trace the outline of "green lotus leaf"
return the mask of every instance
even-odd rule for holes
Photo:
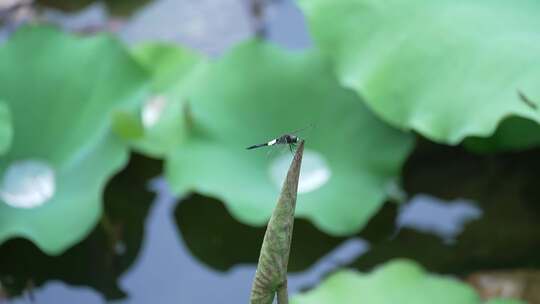
[[[540,2],[533,0],[512,1],[496,0],[414,0],[410,1],[390,0],[384,1],[362,0],[298,0],[307,17],[311,31],[319,47],[333,61],[336,72],[342,84],[357,91],[377,114],[394,125],[406,129],[412,129],[437,142],[456,144],[470,136],[488,137],[495,131],[500,121],[511,115],[539,122],[540,116],[535,104],[540,103],[540,39]],[[519,95],[525,95],[530,102],[525,102]]]
[[[103,187],[109,177],[125,165],[128,154],[126,145],[111,132],[111,113],[118,108],[132,108],[141,98],[147,83],[146,74],[119,42],[105,35],[92,38],[81,38],[68,35],[50,27],[25,27],[17,32],[0,50],[0,99],[6,100],[10,108],[13,122],[14,136],[10,150],[0,161],[0,171],[3,175],[0,187],[0,243],[11,237],[23,237],[29,239],[47,253],[56,255],[84,237],[93,227],[100,215]]]
[[[148,155],[163,157],[166,153],[179,144],[184,136],[184,126],[182,122],[182,117],[187,110],[188,93],[192,83],[206,62],[203,57],[191,51],[172,44],[158,43],[148,43],[136,47],[132,52],[137,61],[149,71],[152,76],[152,86],[153,96],[149,97],[138,115],[138,119],[142,120],[142,124],[144,128],[144,136],[132,142],[134,149]]]
[[[11,122],[11,116],[9,108],[6,103],[0,102],[0,156],[7,152],[11,144],[11,141],[13,136],[13,132]]]
[[[381,266],[370,274],[365,274],[354,271],[344,270],[336,273],[327,278],[322,284],[313,290],[293,297],[291,303],[296,304],[353,303],[388,304],[430,304],[434,303],[443,304],[481,304],[480,298],[471,287],[452,278],[429,274],[414,262],[406,260],[394,260]]]
[[[313,124],[313,128],[301,133],[306,140],[296,215],[312,220],[321,230],[334,234],[348,234],[358,231],[379,208],[386,197],[386,190],[399,174],[401,165],[411,149],[413,142],[412,136],[394,129],[383,123],[368,110],[353,92],[340,86],[318,53],[290,53],[254,39],[240,45],[220,59],[210,64],[200,76],[190,95],[190,110],[184,118],[188,136],[168,155],[166,163],[166,176],[174,192],[181,193],[192,191],[223,200],[234,217],[250,225],[263,225],[270,217],[292,154],[284,147],[285,152],[268,155],[267,151],[275,147],[266,147],[259,150],[246,150],[246,146],[268,141],[277,136]]]

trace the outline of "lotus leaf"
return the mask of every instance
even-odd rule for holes
[[[540,23],[540,2],[533,0],[508,1],[500,0],[414,0],[410,1],[392,0],[381,1],[365,0],[299,0],[300,5],[306,15],[316,43],[332,61],[341,83],[359,93],[376,113],[385,120],[401,128],[414,130],[434,141],[455,145],[470,136],[486,137],[491,135],[503,119],[512,116],[539,122],[540,116],[537,107],[540,103]],[[515,143],[514,139],[507,148],[511,148]],[[537,139],[530,143],[538,144]]]
[[[394,260],[381,266],[370,274],[365,274],[354,271],[344,270],[336,273],[327,278],[323,283],[312,291],[294,296],[291,302],[295,304],[351,303],[390,304],[398,303],[405,304],[429,304],[433,303],[444,304],[478,304],[483,303],[472,287],[453,278],[429,274],[414,262],[407,260]],[[513,300],[497,300],[488,303],[508,304],[519,303]]]
[[[111,132],[111,114],[117,108],[130,108],[139,100],[146,87],[147,75],[118,41],[105,34],[90,38],[74,37],[47,26],[32,26],[20,29],[0,50],[0,99],[5,100],[11,111],[14,134],[10,151],[0,159],[0,171],[3,175],[0,204],[0,242],[13,237],[27,237],[48,254],[58,254],[81,239],[91,231],[101,213],[103,187],[109,178],[126,164],[128,152],[125,144]]]
[[[175,193],[196,192],[223,200],[234,217],[250,225],[263,225],[270,216],[284,178],[275,172],[288,167],[291,155],[288,151],[267,156],[267,149],[245,150],[248,145],[264,142],[284,133],[311,125],[303,135],[306,140],[297,208],[297,215],[313,221],[318,228],[332,234],[342,235],[359,231],[386,199],[386,189],[396,180],[403,162],[412,148],[412,136],[389,127],[372,114],[353,92],[340,86],[325,62],[317,52],[292,53],[258,40],[252,40],[238,46],[222,58],[210,64],[198,77],[189,99],[190,111],[183,116],[188,135],[166,158],[166,176]]]

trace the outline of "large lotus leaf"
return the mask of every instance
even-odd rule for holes
[[[341,83],[356,90],[376,113],[392,124],[407,129],[413,129],[435,141],[453,144],[458,143],[468,136],[488,136],[493,133],[501,120],[509,116],[516,116],[539,122],[540,116],[533,105],[527,104],[520,96],[520,92],[532,103],[540,103],[540,20],[540,2],[533,0],[508,1],[502,0],[416,0],[409,1],[393,0],[378,1],[370,0],[298,0],[308,19],[312,33],[321,50],[332,59]]]
[[[344,270],[332,275],[314,290],[294,296],[291,302],[295,304],[364,303],[375,304],[430,304],[434,303],[441,304],[481,304],[480,298],[471,287],[454,279],[427,273],[414,262],[406,260],[395,260],[385,264],[370,274],[365,274],[354,271]]]
[[[186,113],[190,135],[170,155],[166,164],[166,175],[174,191],[180,193],[195,191],[224,201],[232,215],[243,222],[254,225],[263,225],[272,213],[283,179],[277,172],[285,174],[292,154],[285,148],[286,152],[267,155],[267,149],[245,150],[248,145],[267,141],[278,135],[313,124],[313,128],[306,131],[306,141],[300,187],[297,206],[297,215],[312,220],[320,229],[333,234],[346,234],[358,231],[378,209],[386,198],[386,189],[396,178],[413,142],[412,137],[385,125],[368,110],[353,92],[341,87],[317,53],[290,53],[259,41],[250,41],[239,46],[206,69],[199,78],[190,98],[190,112]],[[303,187],[313,181],[311,190]]]
[[[102,211],[101,198],[104,185],[108,178],[122,167],[127,162],[127,150],[124,144],[110,132],[110,114],[116,107],[131,107],[144,89],[147,79],[145,73],[131,58],[121,44],[107,36],[98,36],[94,38],[81,38],[68,35],[48,27],[28,27],[20,30],[0,50],[0,99],[8,101],[13,121],[14,136],[10,150],[0,161],[0,170],[3,176],[0,207],[0,242],[12,237],[20,236],[30,239],[48,254],[58,254],[82,238],[92,229]]]
[[[152,88],[153,94],[145,103],[142,108],[140,117],[144,130],[144,136],[133,141],[133,145],[136,150],[149,155],[161,157],[183,140],[185,128],[181,120],[187,105],[189,88],[198,71],[202,69],[206,61],[199,55],[191,51],[172,44],[158,43],[149,43],[137,46],[132,52],[136,60],[149,71],[152,76]]]
[[[13,133],[11,122],[11,117],[9,108],[6,103],[0,102],[0,155],[4,154],[8,150],[10,146]]]

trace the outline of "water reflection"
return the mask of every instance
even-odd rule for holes
[[[291,49],[304,49],[313,47],[313,43],[308,33],[307,24],[304,16],[294,1],[288,0],[271,0],[266,12],[267,18],[266,26],[267,24],[267,39],[285,47]]]
[[[134,15],[127,25],[119,33],[122,38],[129,43],[135,43],[143,41],[156,41],[179,42],[209,54],[219,54],[234,44],[251,36],[252,31],[247,11],[240,0],[203,0],[193,1],[161,0],[153,3],[140,12]]]
[[[170,194],[164,180],[157,180],[153,187],[159,193],[147,225],[145,245],[136,264],[132,267],[129,273],[121,279],[121,285],[130,296],[124,300],[129,303],[248,303],[251,284],[255,271],[255,263],[262,238],[263,230],[242,225],[232,219],[220,202],[197,195],[179,201]],[[304,223],[295,228],[295,234],[303,228],[311,232],[307,239],[292,244],[296,257],[291,256],[291,266],[296,269],[309,267],[303,259],[316,263],[305,271],[292,275],[290,279],[291,292],[295,292],[318,281],[326,272],[355,258],[366,250],[366,243],[357,239],[345,243],[334,248],[341,240],[337,239],[332,242],[328,238],[313,232],[313,227]],[[219,269],[213,269],[210,263],[216,265]],[[216,253],[224,256],[216,259]],[[176,222],[182,228],[179,232]],[[314,252],[309,252],[313,244]],[[197,255],[192,255],[191,248]]]
[[[480,218],[482,214],[482,210],[471,201],[461,200],[446,202],[431,196],[425,195],[417,195],[401,208],[397,220],[397,228],[401,229],[406,227],[414,229],[421,232],[430,233],[438,236],[447,243],[451,243],[455,241],[456,237],[463,231],[466,224],[471,221]]]
[[[415,260],[432,271],[462,275],[484,269],[540,267],[540,257],[537,253],[540,249],[540,208],[538,204],[540,193],[537,182],[540,177],[540,149],[517,153],[510,153],[486,156],[469,153],[462,149],[440,146],[423,142],[408,161],[404,173],[405,190],[411,195],[428,194],[424,199],[435,196],[440,197],[433,202],[415,207],[415,216],[409,216],[409,224],[402,228],[393,238],[372,244],[372,250],[350,265],[363,270],[369,270],[375,265],[397,257],[405,257]],[[479,213],[472,210],[457,213],[465,215],[466,223],[455,225],[463,220],[454,218],[443,212],[432,212],[430,205],[449,204],[439,198],[446,200],[466,199],[475,201],[475,207],[482,211],[482,216],[475,218]],[[450,227],[462,229],[461,233],[452,235],[455,242],[448,244],[445,240],[447,236],[446,232],[457,230],[444,228],[437,221],[453,223]],[[417,215],[426,212],[433,218],[427,226],[425,217]]]
[[[226,271],[240,264],[256,264],[259,256],[260,248],[266,227],[254,227],[243,224],[234,219],[227,211],[222,203],[214,199],[198,195],[192,195],[181,202],[174,212],[178,230],[189,250],[203,263],[215,269]],[[337,238],[331,237],[319,231],[310,223],[301,219],[296,219],[294,229],[294,235],[292,240],[289,267],[289,271],[296,272],[306,270],[345,240],[345,238]]]

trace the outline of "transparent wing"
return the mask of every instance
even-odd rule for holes
[[[301,133],[306,133],[307,131],[311,131],[314,127],[315,125],[312,123],[304,127],[293,131],[288,134],[297,135],[299,135]]]
[[[294,135],[304,140],[309,140],[310,136],[312,135],[312,131],[316,128],[316,124],[312,123],[307,126],[290,133],[292,135]]]
[[[277,157],[289,151],[289,148],[287,144],[275,144],[277,145],[269,146],[269,148],[267,154],[267,158],[272,158]]]

